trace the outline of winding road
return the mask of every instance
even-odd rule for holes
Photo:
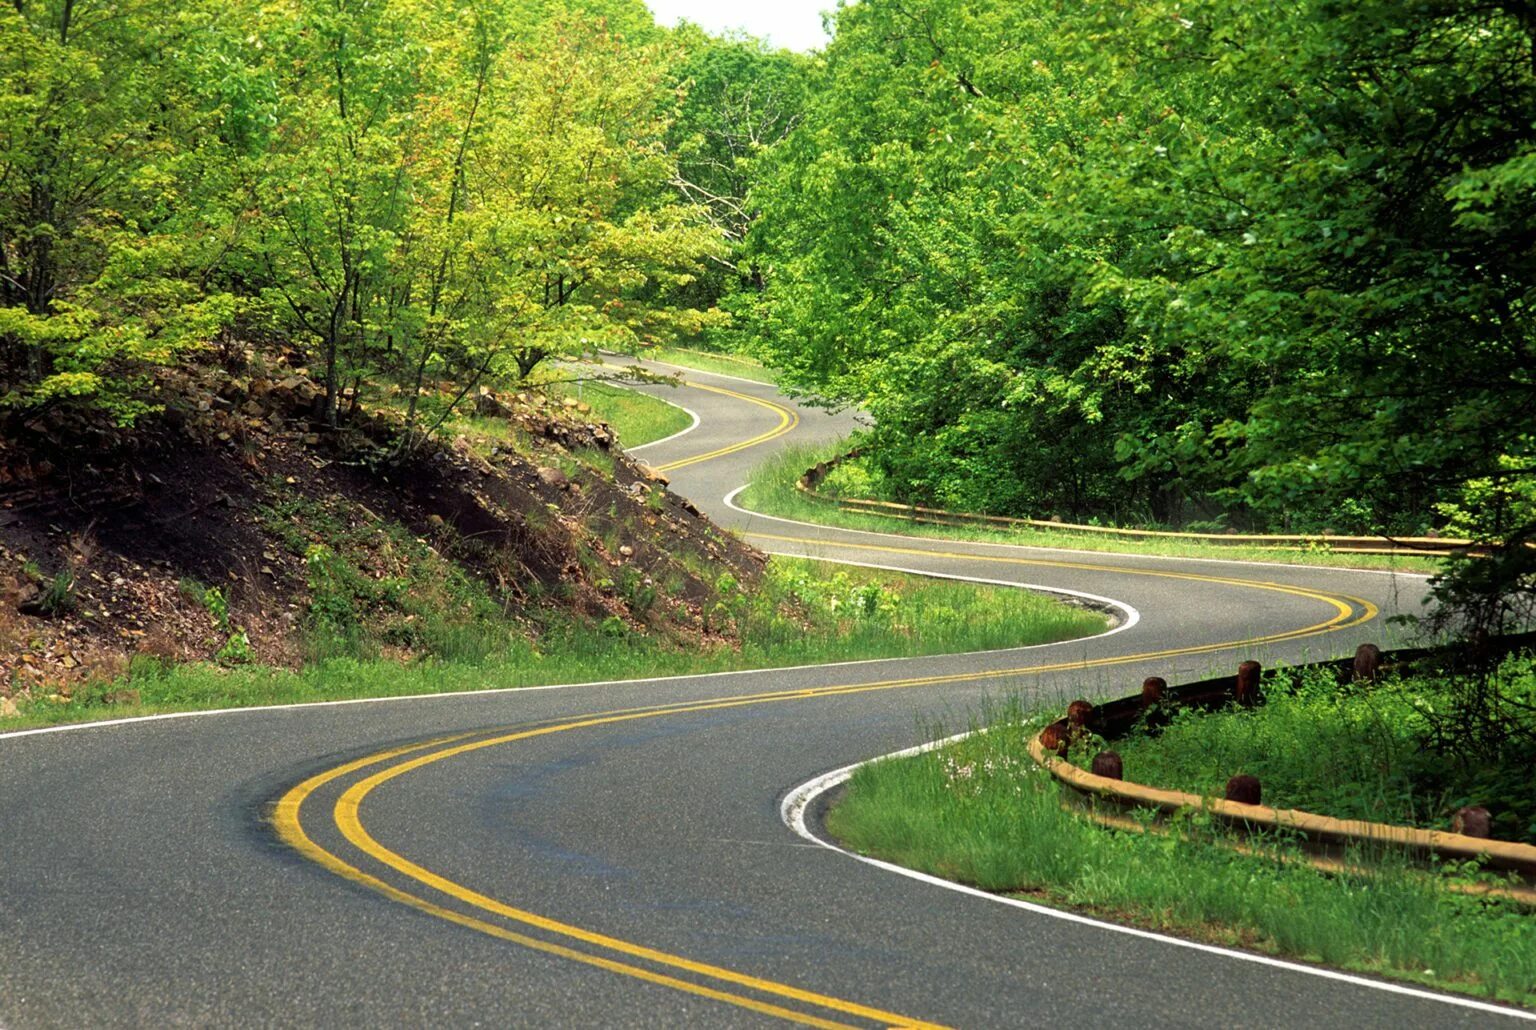
[[[1087,640],[1017,650],[668,679],[200,714],[0,735],[0,1026],[745,1026],[789,1021],[818,1026],[1452,1026],[1514,1023],[1532,1016],[1475,1001],[1184,942],[966,892],[850,857],[815,840],[815,780],[826,772],[919,742],[932,724],[960,726],[982,700],[1012,692],[1099,696],[1126,694],[1153,672],[1176,682],[1253,657],[1272,662],[1347,653],[1363,640],[1391,641],[1386,616],[1418,607],[1422,577],[1240,563],[1058,551],[828,529],[744,512],[730,498],[775,446],[844,434],[848,420],[795,406],[764,385],[695,372],[668,397],[697,414],[696,427],[641,452],[704,510],[768,551],[1087,594],[1116,611],[1116,630]],[[789,826],[809,809],[807,837]]]

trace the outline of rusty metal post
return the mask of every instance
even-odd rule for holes
[[[1377,678],[1381,662],[1381,650],[1376,644],[1364,643],[1358,647],[1353,660],[1353,672],[1355,681],[1369,682],[1374,683]]]
[[[1226,800],[1245,804],[1258,805],[1262,803],[1262,793],[1260,781],[1254,776],[1246,774],[1240,774],[1230,778],[1226,786],[1225,795]]]
[[[1095,775],[1118,780],[1124,780],[1123,760],[1120,755],[1113,751],[1104,751],[1096,755],[1092,761],[1091,772]]]
[[[1070,730],[1058,721],[1047,726],[1040,735],[1040,741],[1043,748],[1047,751],[1055,754],[1059,757],[1065,755],[1068,748]]]
[[[1487,839],[1492,837],[1491,814],[1487,808],[1480,806],[1464,806],[1454,813],[1451,824],[1452,832],[1468,836]]]
[[[1066,716],[1068,722],[1073,728],[1080,727],[1086,728],[1094,713],[1094,706],[1086,700],[1079,699],[1071,702],[1068,706]]]
[[[1257,661],[1249,660],[1241,663],[1238,668],[1234,690],[1234,698],[1241,705],[1249,707],[1257,704],[1259,699],[1259,684],[1263,666]]]

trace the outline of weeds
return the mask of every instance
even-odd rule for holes
[[[76,568],[72,565],[68,565],[56,574],[46,579],[36,602],[37,608],[41,614],[51,617],[62,615],[74,610],[76,603],[75,588],[77,577]]]
[[[1102,631],[1104,617],[1019,590],[931,580],[875,570],[841,570],[828,577],[825,567],[811,561],[775,559],[760,583],[749,589],[726,577],[718,577],[719,606],[704,614],[712,630],[731,634],[723,640],[698,641],[692,608],[675,608],[673,622],[689,634],[680,642],[638,632],[617,615],[595,622],[551,606],[512,618],[495,606],[478,582],[453,583],[438,559],[410,540],[388,537],[394,565],[362,546],[366,539],[379,545],[381,528],[347,528],[320,510],[305,509],[303,522],[330,543],[309,543],[311,662],[299,672],[238,663],[239,644],[232,645],[222,667],[137,658],[119,686],[139,690],[139,711],[161,711],[636,678],[1030,645]],[[639,606],[656,603],[663,592],[632,569],[609,585]],[[21,713],[28,723],[87,717],[88,713],[36,700]],[[666,596],[679,596],[682,583],[665,583]],[[366,565],[348,566],[346,554]]]
[[[1120,920],[1259,950],[1531,1004],[1536,998],[1536,919],[1514,904],[1471,898],[1444,890],[1434,875],[1389,863],[1373,874],[1325,875],[1302,863],[1278,861],[1292,854],[1284,843],[1271,844],[1266,855],[1245,857],[1219,845],[1213,826],[1192,824],[1178,835],[1155,835],[1107,830],[1063,808],[1058,786],[1028,759],[1024,744],[1041,723],[1014,706],[993,718],[990,730],[920,756],[876,762],[859,770],[827,820],[830,831],[851,848],[906,866],[999,892],[1039,891],[1051,902],[1112,914]]]
[[[1338,553],[1322,548],[1297,551],[1242,545],[1227,545],[1168,539],[1124,539],[1032,527],[992,528],[979,526],[953,527],[923,524],[860,512],[845,511],[828,502],[806,496],[795,488],[796,481],[808,468],[848,449],[846,441],[837,444],[787,447],[753,471],[751,486],[738,498],[741,505],[751,511],[844,528],[944,539],[970,540],[1085,551],[1259,561],[1303,565],[1382,569],[1428,574],[1440,569],[1439,559],[1400,555],[1362,555]],[[829,496],[860,496],[863,490],[877,487],[879,480],[859,466],[840,466],[822,486]]]
[[[1536,785],[1529,772],[1536,760],[1521,736],[1506,742],[1506,752],[1467,762],[1434,747],[1434,718],[1450,688],[1440,677],[1428,676],[1341,687],[1332,671],[1314,670],[1297,676],[1293,684],[1277,681],[1266,686],[1266,704],[1253,709],[1183,710],[1155,737],[1133,735],[1116,742],[1130,780],[1202,794],[1220,794],[1228,777],[1242,772],[1257,776],[1263,785],[1266,803],[1336,816],[1447,829],[1451,814],[1464,805],[1480,805],[1491,810],[1496,837],[1536,843]],[[1503,691],[1525,705],[1524,720],[1536,724],[1536,660],[1522,656],[1506,660],[1495,675]]]
[[[387,649],[398,655],[471,662],[485,661],[508,646],[509,635],[501,607],[492,597],[488,588],[394,522],[348,521],[319,501],[284,495],[261,510],[264,521],[292,552],[303,555],[309,602],[306,615],[310,659],[319,660],[346,657],[362,659],[378,658]]]
[[[778,383],[779,372],[743,355],[710,352],[687,348],[659,346],[645,348],[635,356],[649,360],[771,384]]]
[[[584,382],[579,387],[568,383],[550,384],[544,388],[547,395],[555,401],[577,397],[591,408],[590,418],[608,423],[612,427],[625,447],[635,447],[667,437],[688,427],[692,421],[689,415],[675,404],[640,392],[600,382]]]

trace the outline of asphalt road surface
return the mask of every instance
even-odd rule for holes
[[[1073,591],[1113,606],[1118,631],[1088,640],[1011,651],[671,679],[229,712],[0,736],[0,1026],[750,1026],[795,1022],[824,1026],[1507,1026],[1524,1017],[1486,1005],[1026,910],[865,863],[797,835],[780,814],[785,796],[824,772],[917,743],[933,723],[961,726],[985,699],[1012,693],[1105,697],[1128,693],[1153,672],[1177,682],[1253,657],[1269,662],[1348,653],[1361,641],[1392,642],[1385,616],[1419,606],[1424,580],[1410,576],[1030,549],[831,530],[744,513],[725,500],[778,445],[843,434],[850,419],[794,406],[766,386],[690,373],[691,384],[666,393],[699,416],[696,428],[642,451],[685,495],[765,550]]]

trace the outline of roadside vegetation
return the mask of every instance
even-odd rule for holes
[[[989,0],[870,1],[843,9],[799,125],[770,155],[750,196],[758,212],[746,252],[767,269],[753,353],[781,370],[785,384],[870,413],[869,458],[896,500],[937,508],[1128,525],[1227,526],[1250,532],[1420,535],[1430,529],[1510,546],[1536,539],[1531,385],[1518,370],[1530,365],[1536,324],[1530,299],[1536,92],[1532,20],[1513,6],[1311,0],[1281,7],[1201,0],[1113,8]]]
[[[1336,553],[1323,546],[1301,550],[1162,539],[1115,538],[1077,532],[1029,527],[1008,528],[977,526],[956,527],[932,525],[846,510],[797,490],[796,481],[813,465],[847,451],[848,443],[786,447],[753,471],[751,484],[735,501],[750,511],[846,528],[946,539],[973,540],[1039,547],[1054,547],[1086,551],[1271,562],[1431,574],[1441,570],[1440,558],[1397,555],[1363,555]],[[889,499],[880,478],[864,464],[852,462],[838,466],[817,490],[826,496]]]
[[[1332,670],[1308,672],[1291,684],[1280,678],[1265,686],[1265,703],[1252,709],[1180,710],[1156,734],[1134,733],[1110,745],[1123,757],[1128,780],[1208,796],[1221,796],[1229,776],[1255,775],[1262,784],[1265,804],[1334,816],[1446,830],[1455,811],[1470,805],[1488,809],[1494,838],[1536,843],[1536,679],[1536,663],[1527,655],[1508,658],[1489,674],[1488,695],[1498,699],[1502,741],[1492,753],[1448,720],[1465,707],[1456,694],[1481,687],[1445,676],[1389,677],[1378,683],[1355,683],[1342,690]]]
[[[579,384],[563,381],[544,388],[547,395],[562,402],[574,404],[578,412],[584,404],[589,410],[581,413],[609,424],[618,435],[619,441],[626,450],[665,438],[689,427],[692,423],[691,417],[677,405],[652,396],[600,381],[589,381]]]
[[[306,532],[293,529],[291,546],[304,555],[311,595],[303,619],[305,654],[295,668],[253,664],[247,645],[232,643],[207,662],[169,661],[141,653],[122,676],[23,701],[5,728],[173,711],[635,678],[1025,646],[1091,635],[1108,627],[1104,616],[1025,591],[935,580],[868,569],[835,569],[808,560],[774,559],[755,586],[722,573],[714,584],[719,601],[701,614],[703,642],[692,647],[641,631],[622,618],[580,619],[554,606],[513,615],[505,611],[486,588],[406,533],[329,521],[323,509],[267,508],[264,517],[291,527],[320,525],[329,543],[316,546]],[[189,582],[184,587],[209,609],[230,642],[245,638],[217,590]],[[599,589],[630,595],[636,604],[654,603],[659,587],[623,570],[618,582],[597,581]]]
[[[1199,816],[1184,819],[1170,835],[1103,829],[1064,807],[1058,787],[1028,756],[1025,743],[1047,720],[1016,705],[988,714],[986,730],[918,756],[877,761],[858,770],[827,817],[827,829],[842,843],[860,853],[992,891],[1201,940],[1529,1005],[1536,1004],[1536,919],[1527,907],[1447,891],[1445,877],[1473,884],[1490,879],[1471,866],[1431,874],[1406,867],[1385,856],[1351,856],[1375,868],[1371,873],[1324,874],[1297,860],[1282,840],[1264,845],[1260,854],[1243,856],[1218,844],[1221,831]]]
[[[659,346],[645,350],[641,356],[656,361],[722,374],[774,385],[779,381],[777,371],[746,355],[677,346]]]

